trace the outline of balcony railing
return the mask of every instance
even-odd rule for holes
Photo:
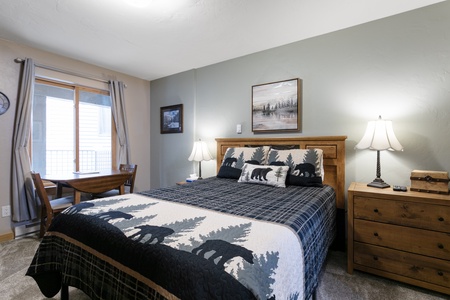
[[[93,171],[110,170],[112,165],[111,158],[111,151],[107,150],[95,151],[97,150],[80,150],[80,171],[88,172],[89,171]],[[70,150],[46,150],[46,173],[49,174],[61,173],[74,171],[74,151]]]

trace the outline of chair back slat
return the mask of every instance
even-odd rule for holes
[[[44,183],[39,173],[31,172],[31,176],[36,190],[37,196],[39,197],[41,204],[41,214],[40,237],[42,237],[49,227],[53,219],[54,215],[62,211],[66,208],[73,204],[73,197],[67,197],[50,200],[47,193],[45,188]],[[52,203],[54,203],[56,207],[52,207]]]
[[[46,193],[45,187],[39,173],[36,173],[32,172],[31,175],[35,186],[36,192],[41,202],[41,204],[48,214],[51,214],[51,207],[47,192]]]

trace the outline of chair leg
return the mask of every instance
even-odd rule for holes
[[[39,237],[42,238],[49,227],[52,221],[52,215],[47,215],[46,212],[42,212],[41,220],[40,233]]]
[[[41,214],[40,229],[39,238],[42,238],[44,236],[46,229],[45,225],[46,217],[46,212],[44,208],[41,209]]]
[[[69,300],[69,293],[68,288],[69,288],[67,284],[62,283],[61,286],[61,300]]]
[[[47,215],[47,218],[45,226],[45,231],[47,231],[52,221],[53,215]]]
[[[45,221],[43,218],[40,223],[40,229],[39,238],[42,238],[44,235],[46,230],[45,229]]]

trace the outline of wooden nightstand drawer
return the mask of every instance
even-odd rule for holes
[[[450,207],[448,206],[434,205],[403,201],[386,200],[370,197],[356,196],[358,197],[354,197],[354,218],[369,220],[380,222],[407,226],[433,230],[444,232],[448,232],[450,227]]]
[[[381,276],[441,292],[450,295],[450,195],[430,194],[411,191],[397,192],[389,188],[382,189],[369,187],[364,183],[357,183],[353,182],[348,189],[348,217],[347,221],[348,253],[347,269],[350,274],[356,269]]]
[[[443,233],[406,227],[356,219],[354,222],[354,240],[361,242],[414,253],[442,259],[450,260],[450,235]]]
[[[356,242],[354,246],[354,260],[355,264],[399,275],[442,286],[448,288],[450,287],[450,261],[433,259],[428,257],[380,247],[371,245],[363,244]]]

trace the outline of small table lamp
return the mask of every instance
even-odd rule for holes
[[[199,175],[198,180],[202,179],[201,170],[201,162],[204,161],[208,161],[212,159],[214,159],[213,158],[210,153],[205,142],[200,140],[195,142],[194,143],[194,144],[192,152],[188,159],[190,161],[198,161],[199,163]]]
[[[391,186],[386,183],[380,178],[381,174],[380,159],[380,151],[384,150],[397,151],[404,151],[402,146],[397,139],[394,133],[392,126],[392,121],[383,120],[380,115],[378,120],[369,122],[367,128],[363,137],[359,143],[354,147],[357,149],[368,149],[377,151],[377,164],[376,177],[368,186],[380,188],[386,188]]]

